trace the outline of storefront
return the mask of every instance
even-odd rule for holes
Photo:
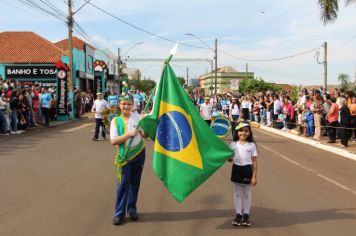
[[[97,92],[105,93],[107,73],[107,66],[105,62],[101,60],[96,60],[93,65],[94,65],[94,87],[93,89],[95,97]]]
[[[26,88],[34,86],[39,87],[45,87],[55,89],[57,88],[57,75],[56,77],[57,68],[53,64],[51,65],[47,64],[37,65],[9,64],[3,64],[4,70],[4,79],[9,79],[18,81]]]

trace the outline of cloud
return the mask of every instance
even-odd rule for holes
[[[181,1],[167,0],[92,0],[93,3],[118,17],[146,30],[170,39],[180,42],[204,47],[200,41],[184,34],[193,32],[209,45],[214,48],[214,39],[218,39],[218,66],[232,65],[241,71],[245,71],[245,61],[232,58],[224,53],[232,54],[236,57],[256,59],[266,59],[292,55],[316,47],[320,47],[326,40],[330,51],[338,47],[356,34],[354,23],[356,19],[355,9],[353,5],[346,7],[341,6],[338,21],[325,27],[320,20],[320,10],[316,1],[305,0],[245,1],[227,0],[223,1],[209,0]],[[88,4],[75,15],[75,19],[86,32],[97,48],[109,48],[115,53],[119,46],[124,52],[137,42],[146,42],[136,47],[129,52],[129,58],[166,58],[170,49],[175,44],[145,33],[123,23],[101,12]],[[323,82],[323,66],[317,63],[313,53],[290,59],[273,62],[249,62],[249,69],[254,71],[256,75],[274,82],[315,84]],[[67,30],[64,23],[35,9],[31,9],[17,1],[6,0],[7,4],[2,5],[1,23],[0,30],[25,30],[34,31],[52,41],[67,37]],[[354,75],[356,60],[356,39],[328,55],[328,70],[330,82],[336,83],[338,73],[343,72]],[[185,77],[187,66],[192,77],[210,71],[211,67],[209,63],[192,62],[180,62],[174,64],[177,74]],[[181,46],[175,58],[213,58],[213,54],[210,50]],[[133,66],[141,68],[143,76],[155,78],[160,78],[162,63],[128,63]],[[66,6],[63,1],[50,1],[65,13],[67,12]],[[75,1],[74,10],[80,7],[83,1]],[[40,4],[40,0],[33,0]]]

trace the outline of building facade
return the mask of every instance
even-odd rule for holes
[[[247,79],[254,79],[254,72],[239,72],[235,69],[230,66],[225,66],[227,67],[218,68],[217,73],[217,78],[215,79],[215,72],[204,74],[199,77],[199,82],[201,89],[205,95],[211,95],[215,93],[215,80],[217,86],[216,89],[217,94],[220,94],[228,92],[237,92],[239,88],[239,84],[242,80]]]
[[[0,35],[0,74],[2,78],[19,81],[25,87],[31,87],[32,85],[39,86],[43,86],[55,88],[57,87],[57,79],[55,63],[61,60],[66,62],[67,58],[67,53],[63,50],[44,38],[32,32],[2,32]]]
[[[73,74],[73,85],[81,91],[91,91],[96,92],[94,84],[94,71],[93,64],[95,60],[95,52],[96,48],[93,46],[88,44],[84,41],[74,36],[72,40],[73,50],[73,68],[75,72]],[[64,39],[54,44],[64,50],[68,51],[68,39]]]

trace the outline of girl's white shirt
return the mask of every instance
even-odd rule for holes
[[[230,148],[234,151],[234,154],[233,163],[240,166],[251,165],[252,165],[252,157],[257,157],[257,151],[255,143],[251,142],[247,142],[243,144],[240,144],[239,141],[235,141],[237,142],[233,142],[230,144]]]
[[[237,103],[236,105],[235,103],[234,108],[232,108],[233,104],[232,102],[230,105],[231,114],[234,115],[239,115],[239,107]]]
[[[249,108],[247,109],[251,110],[251,105],[252,105],[250,101],[245,101],[244,99],[241,103],[241,108]]]

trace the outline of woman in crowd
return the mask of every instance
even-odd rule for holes
[[[293,122],[294,116],[294,109],[292,104],[288,96],[285,96],[284,99],[283,114],[284,112],[284,128],[281,130],[290,130],[292,126],[291,125],[292,120]]]
[[[241,99],[241,105],[242,119],[247,120],[249,119],[249,115],[251,104],[250,102],[244,94]]]
[[[237,121],[238,122],[240,114],[240,105],[239,100],[235,97],[232,98],[232,103],[230,105],[230,110],[231,112],[230,117],[232,129],[230,130],[234,131],[236,126]],[[232,135],[234,139],[235,132],[232,132]]]
[[[350,111],[351,115],[351,126],[353,129],[352,131],[353,141],[356,141],[356,98],[355,94],[352,98],[351,103],[349,106]]]
[[[331,143],[335,143],[336,141],[336,130],[338,125],[339,107],[336,103],[332,102],[331,97],[329,94],[326,94],[325,97],[325,102],[328,103],[329,107],[328,114],[327,113],[326,118],[328,125],[331,127],[328,129],[329,133],[329,138],[328,142]]]
[[[253,96],[253,100],[251,100],[251,102],[253,101],[253,119],[250,119],[255,121],[257,122],[260,122],[260,104],[259,100],[254,97]]]
[[[272,124],[273,119],[274,103],[274,97],[275,96],[271,95],[269,96],[268,96],[266,104],[267,108],[267,126],[271,126]]]
[[[20,93],[18,97],[17,113],[18,121],[18,130],[21,130],[25,131],[28,126],[28,120],[26,120],[27,115],[26,115],[29,111],[30,110],[29,105],[24,96],[23,93]]]
[[[351,126],[351,115],[350,110],[346,104],[346,99],[344,98],[340,98],[339,102],[340,112],[340,130],[339,130],[341,142],[341,146],[345,148],[346,147],[348,146],[348,141],[350,137],[350,129],[349,129]]]
[[[316,140],[320,140],[321,132],[321,123],[323,108],[323,103],[321,95],[319,90],[315,90],[317,91],[314,91],[314,101],[312,104],[311,110],[313,113],[314,117],[314,121],[315,131],[313,139]]]

